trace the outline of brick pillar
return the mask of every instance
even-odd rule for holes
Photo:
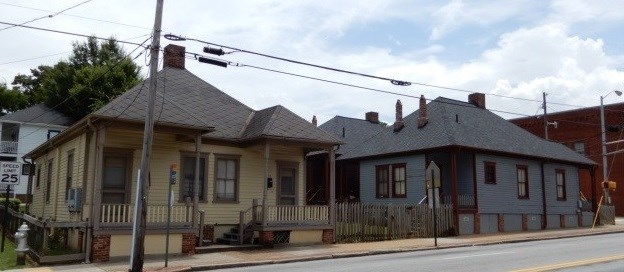
[[[322,236],[322,240],[323,244],[333,244],[333,229],[324,229],[323,232]]]
[[[498,214],[498,231],[501,232],[505,232],[504,225],[504,214]]]
[[[474,234],[480,234],[480,212],[479,214],[478,212],[474,214],[474,231],[473,229]]]
[[[195,253],[195,251],[196,237],[194,233],[186,233],[182,234],[182,253],[191,255]]]
[[[577,212],[578,227],[583,227],[583,219],[582,212],[578,213]]]
[[[528,215],[526,214],[522,214],[522,229],[523,231],[527,231],[528,229]]]
[[[269,246],[273,245],[273,232],[271,231],[260,231],[259,236],[260,244],[267,246]]]
[[[565,216],[566,215],[561,214],[560,217],[560,228],[564,228],[566,227]]]
[[[203,231],[203,237],[204,239],[208,239],[212,241],[215,241],[214,236],[214,225],[205,225]]]
[[[105,262],[109,261],[110,257],[110,243],[111,235],[99,235],[93,237],[92,243],[91,260],[93,262]]]

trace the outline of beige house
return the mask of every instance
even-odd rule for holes
[[[184,69],[184,47],[170,45],[165,48],[164,68],[157,74],[158,80],[151,165],[145,250],[145,254],[162,254],[165,250],[165,227],[167,219],[167,198],[172,163],[180,166],[177,181],[172,187],[174,198],[169,253],[193,253],[195,248],[219,241],[232,244],[256,242],[267,244],[282,242],[297,243],[330,242],[333,235],[329,206],[306,206],[305,155],[308,151],[325,150],[332,153],[339,140],[280,105],[260,110],[253,110]],[[149,85],[144,81],[26,155],[37,165],[36,169],[30,215],[48,226],[66,227],[66,243],[94,262],[129,256],[136,190],[143,138],[143,123]]]

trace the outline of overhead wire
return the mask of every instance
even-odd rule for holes
[[[33,19],[24,22],[18,25],[8,26],[4,28],[0,29],[0,31],[6,30],[15,27],[19,26],[23,26],[29,23],[37,21],[43,19],[48,18],[52,18],[64,12],[72,9],[92,1],[94,0],[87,0],[80,3],[76,4],[72,6],[45,16],[37,17]]]

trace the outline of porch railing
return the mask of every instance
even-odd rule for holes
[[[131,223],[134,219],[134,204],[103,204],[101,207],[101,213],[100,222],[104,225],[123,225]],[[147,212],[147,218],[146,216],[147,223],[160,223],[165,224],[167,221],[167,205],[148,205]],[[185,205],[173,205],[171,211],[171,223],[187,223],[192,222],[192,208]]]
[[[12,141],[0,141],[0,153],[13,154],[17,154],[18,146],[18,142]]]
[[[329,219],[329,207],[325,205],[304,206],[277,205],[279,206],[268,206],[266,213],[267,218],[266,221],[266,225],[326,225],[330,224]],[[261,216],[260,219],[262,221]]]
[[[458,195],[458,207],[461,208],[474,208],[476,207],[475,200],[475,195],[473,194],[461,194],[463,195]],[[443,199],[443,203],[446,204],[452,204],[452,196],[450,195],[444,195]]]

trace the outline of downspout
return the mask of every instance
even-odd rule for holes
[[[89,206],[91,210],[90,215],[91,219],[87,218],[87,224],[84,235],[86,236],[85,243],[85,258],[84,262],[88,264],[90,263],[91,247],[92,241],[94,214],[94,205],[95,175],[91,182],[91,191],[90,204]],[[98,135],[96,127],[91,123],[91,118],[87,118],[87,125],[92,133],[92,135],[87,134],[85,153],[85,159],[89,156],[91,148],[91,143],[90,138],[95,136],[94,144],[98,143],[97,139]],[[85,161],[83,172],[84,172],[83,186],[83,190],[85,199],[87,198],[86,186],[88,174],[89,167],[88,158]],[[94,176],[96,171],[93,168]],[[94,166],[96,165],[94,159]],[[82,202],[86,204],[86,201]],[[91,230],[91,233],[88,231]]]
[[[546,191],[546,187],[545,174],[544,167],[545,163],[543,160],[541,163],[541,179],[542,199],[542,212],[543,214],[542,219],[543,217],[542,224],[542,229],[546,229],[547,227],[547,210]]]
[[[30,162],[26,160],[26,159],[22,157],[22,161],[27,164],[28,164],[30,170],[28,174],[27,190],[26,197],[26,211],[29,212],[30,210],[30,205],[32,202],[32,187],[33,177],[32,173],[35,171],[33,167],[35,163],[32,163],[32,158]]]

